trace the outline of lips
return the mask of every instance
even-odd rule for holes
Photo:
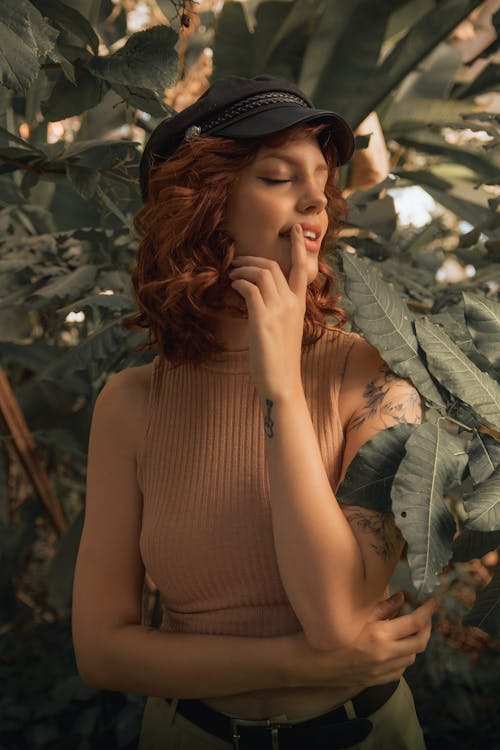
[[[313,232],[316,236],[315,240],[310,239],[314,242],[318,241],[321,237],[322,233],[322,228],[319,224],[315,224],[306,222],[302,223],[302,221],[300,224],[304,233],[306,231]],[[288,227],[290,228],[279,234],[282,236],[290,236],[293,227]],[[308,239],[307,237],[304,239]]]
[[[319,253],[321,246],[321,238],[314,240],[308,237],[303,237],[306,250],[309,252],[317,254]],[[291,234],[290,232],[279,235],[286,240],[290,240]]]

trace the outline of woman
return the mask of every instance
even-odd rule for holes
[[[336,306],[331,273],[322,256],[327,231],[338,232],[345,206],[336,184],[337,167],[351,158],[353,133],[339,114],[318,110],[292,83],[268,76],[251,79],[230,77],[217,82],[192,106],[159,124],[145,147],[140,172],[144,206],[135,218],[141,241],[132,278],[140,311],[123,322],[128,327],[145,326],[160,350],[150,365],[126,369],[110,378],[96,401],[89,444],[86,513],[75,576],[73,607],[73,634],[79,673],[91,686],[148,694],[139,746],[141,750],[164,748],[382,748],[420,749],[425,747],[403,671],[426,646],[435,602],[431,599],[413,613],[390,620],[402,605],[402,594],[386,600],[388,582],[405,544],[390,515],[338,504],[334,493],[359,447],[377,432],[399,421],[420,421],[420,399],[410,383],[393,375],[375,349],[357,335],[342,330],[346,315]],[[161,591],[164,617],[159,631],[142,626],[141,598],[145,569]],[[336,316],[338,325],[326,324],[325,315]]]

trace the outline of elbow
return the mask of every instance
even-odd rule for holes
[[[97,676],[93,670],[89,666],[84,660],[75,653],[76,669],[79,676],[84,683],[89,687],[95,690],[99,690],[103,687],[98,683]]]
[[[319,628],[304,630],[305,636],[308,643],[311,648],[316,651],[330,651],[348,646],[353,642],[359,631],[347,623],[343,624],[335,622],[329,628],[317,629]]]
[[[104,689],[99,680],[98,675],[92,660],[73,642],[73,646],[75,658],[76,668],[78,674],[83,682],[89,687],[96,690]]]

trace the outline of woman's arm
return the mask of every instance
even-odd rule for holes
[[[266,426],[265,443],[276,554],[284,587],[310,644],[319,649],[333,648],[351,642],[360,631],[376,601],[381,599],[405,543],[390,519],[371,518],[372,511],[352,507],[345,509],[337,502],[323,463],[304,393],[301,389],[273,398],[271,407],[266,397],[261,400]],[[350,426],[346,438],[343,473],[362,444],[380,430],[402,420],[415,421],[415,400],[419,394],[405,381],[394,379],[382,392],[380,410],[370,410],[369,383],[383,362],[375,348],[361,339],[353,348],[356,352],[344,378],[351,383],[344,397],[352,403]],[[390,407],[397,389],[405,395],[391,411]]]

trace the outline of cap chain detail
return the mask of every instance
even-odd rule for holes
[[[219,126],[229,122],[255,108],[271,104],[279,104],[286,103],[295,104],[307,108],[310,106],[300,97],[286,92],[274,92],[263,93],[257,94],[233,105],[225,110],[220,114],[200,124],[189,127],[185,132],[184,140],[190,140],[202,133],[210,131]]]

